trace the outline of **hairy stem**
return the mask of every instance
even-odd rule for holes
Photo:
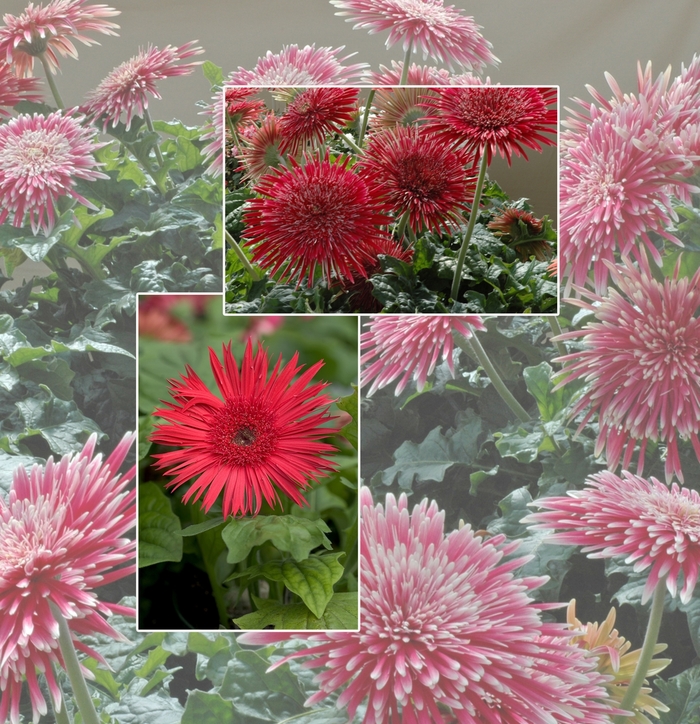
[[[251,277],[254,282],[260,281],[260,275],[255,270],[240,246],[232,236],[229,231],[225,229],[226,238],[244,268]]]
[[[561,335],[563,332],[555,316],[546,316],[554,337]],[[560,341],[555,341],[554,344],[555,345],[559,355],[563,356],[567,354],[567,350],[565,344]]]
[[[53,711],[56,724],[71,724],[71,720],[66,707],[65,697],[63,695],[60,702],[55,702],[52,696],[49,697]],[[57,684],[60,689],[60,684],[56,675],[56,666],[52,665]]]
[[[156,133],[153,124],[148,108],[144,108],[144,119],[146,123],[148,130],[152,133]],[[159,142],[156,142],[154,149],[160,168],[163,168],[164,160],[159,147]]]
[[[406,85],[408,78],[409,67],[412,51],[412,43],[409,43],[404,58],[404,62],[401,76],[400,80],[399,85]]]
[[[47,60],[44,53],[40,53],[38,56],[42,64],[45,73],[46,79],[55,101],[59,109],[65,109],[65,105],[59,92],[52,74]]]
[[[359,131],[358,140],[358,146],[362,147],[364,137],[368,124],[369,116],[372,102],[375,94],[375,90],[373,89],[369,91],[367,101],[365,107],[361,126]]]

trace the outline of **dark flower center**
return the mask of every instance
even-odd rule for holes
[[[212,423],[211,440],[213,451],[223,465],[235,467],[263,465],[275,451],[277,447],[278,433],[275,414],[267,405],[256,399],[232,399],[225,401],[225,407],[217,412]]]

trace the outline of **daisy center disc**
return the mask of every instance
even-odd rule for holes
[[[264,464],[277,447],[278,432],[274,412],[258,400],[236,400],[226,400],[224,409],[219,411],[212,425],[212,445],[215,452],[225,465],[234,466],[247,466]]]

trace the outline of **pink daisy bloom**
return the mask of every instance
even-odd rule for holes
[[[480,33],[481,27],[475,23],[473,17],[466,16],[453,6],[444,6],[444,0],[330,0],[340,11],[336,15],[347,16],[347,22],[355,22],[354,29],[365,28],[371,33],[390,31],[386,44],[388,48],[400,41],[405,52],[410,48],[420,49],[425,57],[430,56],[452,68],[455,63],[469,70],[481,70],[488,64],[498,64],[498,60],[491,51],[492,46]]]
[[[424,105],[425,98],[430,94],[430,89],[423,87],[400,86],[392,88],[378,88],[373,99],[373,107],[374,113],[370,117],[370,124],[373,129],[391,129],[397,126],[410,126],[424,123],[427,116],[434,115],[436,113]]]
[[[447,88],[435,89],[433,95],[426,97],[425,106],[437,112],[437,117],[430,119],[429,126],[437,133],[457,145],[463,145],[479,157],[485,148],[490,165],[493,154],[497,152],[510,163],[513,154],[527,158],[525,147],[540,151],[544,145],[555,145],[557,128],[557,88],[486,86],[473,86],[468,84]]]
[[[584,379],[587,385],[583,394],[573,407],[572,416],[588,409],[579,429],[598,411],[600,429],[595,449],[596,456],[605,450],[608,469],[615,470],[622,459],[622,468],[627,469],[632,459],[636,443],[640,443],[638,474],[642,473],[647,441],[652,440],[667,444],[665,471],[668,481],[675,474],[683,481],[677,438],[690,439],[700,460],[700,317],[700,270],[691,278],[678,278],[678,272],[661,282],[652,277],[646,260],[642,255],[639,270],[626,261],[624,266],[609,265],[610,273],[619,290],[611,288],[605,298],[578,287],[579,292],[592,303],[571,300],[593,312],[595,319],[581,329],[558,336],[559,341],[574,339],[583,341],[583,348],[558,359],[565,364],[561,373],[566,375],[560,386],[576,379]]]
[[[358,80],[369,65],[364,63],[345,66],[341,64],[356,53],[339,58],[344,46],[333,49],[329,47],[316,48],[315,44],[307,45],[300,49],[297,44],[283,46],[281,53],[274,54],[270,51],[259,59],[253,70],[247,70],[239,66],[239,70],[229,75],[228,81],[236,85],[281,86],[337,85]]]
[[[220,88],[214,95],[211,101],[199,114],[205,116],[206,120],[202,127],[201,139],[209,141],[202,151],[208,166],[207,173],[213,176],[221,176],[224,171],[224,161],[225,141],[227,132],[224,126],[224,111],[225,105],[224,88]]]
[[[475,330],[486,330],[480,315],[424,316],[372,316],[361,337],[361,364],[366,366],[361,373],[362,387],[372,382],[367,396],[401,378],[395,389],[395,395],[400,395],[410,380],[415,380],[419,392],[423,390],[428,376],[434,371],[441,353],[454,377],[453,348],[453,330],[468,339]]]
[[[263,499],[271,506],[278,504],[280,491],[298,505],[306,504],[303,492],[314,482],[335,470],[337,465],[326,459],[336,451],[334,446],[321,441],[337,429],[325,423],[338,421],[327,412],[332,400],[321,392],[329,383],[308,384],[323,365],[322,360],[305,370],[298,363],[298,352],[284,367],[280,358],[268,377],[268,355],[260,345],[255,352],[249,339],[240,368],[231,351],[231,343],[223,347],[223,364],[210,347],[210,363],[221,397],[214,395],[189,365],[180,380],[170,380],[170,393],[174,401],[154,410],[154,415],[167,421],[156,425],[150,439],[155,443],[179,447],[173,451],[156,454],[155,468],[174,478],[165,485],[174,490],[198,475],[183,498],[184,502],[203,496],[202,507],[207,513],[223,491],[223,517],[259,513]]]
[[[121,12],[104,5],[85,5],[85,0],[51,0],[46,6],[29,3],[22,14],[18,16],[7,14],[3,16],[4,27],[0,27],[0,57],[4,56],[7,63],[14,66],[15,73],[20,77],[30,76],[33,72],[34,58],[43,54],[51,72],[55,74],[59,67],[58,55],[77,58],[78,54],[72,39],[89,46],[98,43],[81,33],[88,31],[97,32],[114,36],[118,35],[115,31],[119,26],[105,18],[116,16]]]
[[[194,45],[195,40],[177,48],[168,45],[163,50],[151,45],[112,70],[86,98],[85,111],[89,116],[102,119],[104,132],[108,125],[117,126],[122,115],[126,114],[126,127],[128,131],[133,115],[143,117],[144,110],[148,108],[148,93],[157,99],[161,98],[156,86],[156,82],[165,78],[190,74],[201,61],[196,61],[178,65],[183,59],[203,53],[202,49]]]
[[[293,658],[314,657],[303,666],[324,669],[315,676],[321,690],[305,702],[310,707],[344,686],[336,705],[346,708],[351,721],[361,701],[368,700],[364,724],[442,724],[450,711],[463,724],[543,724],[584,721],[588,724],[609,722],[607,715],[613,712],[592,658],[570,642],[571,635],[565,624],[542,623],[539,612],[552,604],[537,604],[529,594],[545,582],[547,577],[519,577],[514,573],[529,557],[504,559],[517,550],[518,542],[508,543],[502,535],[482,541],[469,526],[444,534],[444,513],[426,499],[409,511],[407,497],[387,495],[385,506],[374,504],[367,488],[361,489],[362,549],[361,627],[359,632],[325,632],[294,635],[309,641],[311,645],[275,663],[273,669]],[[269,631],[244,633],[238,640],[245,644],[267,644],[288,638],[285,634]]]
[[[105,144],[95,142],[94,129],[83,127],[80,123],[81,118],[56,112],[46,116],[38,115],[21,115],[0,126],[0,224],[9,217],[14,226],[23,227],[27,215],[34,235],[41,228],[47,236],[53,227],[56,219],[55,203],[62,196],[70,196],[89,208],[95,208],[89,201],[73,190],[77,178],[89,180],[108,177],[95,169],[99,166],[92,153]]]
[[[296,280],[299,284],[305,277],[312,286],[315,271],[318,267],[330,285],[333,277],[351,281],[357,276],[365,277],[364,264],[373,254],[383,233],[377,227],[388,224],[390,219],[382,213],[367,183],[347,166],[351,157],[339,158],[332,163],[326,155],[325,159],[305,157],[303,166],[291,158],[289,167],[279,167],[262,176],[253,190],[260,196],[248,202],[244,216],[246,245],[253,248],[253,261],[273,275],[281,271],[280,280]]]
[[[384,200],[397,218],[405,213],[409,213],[409,224],[417,232],[423,228],[440,233],[444,231],[449,233],[451,228],[464,221],[462,213],[473,196],[476,180],[465,168],[471,159],[463,148],[457,148],[415,126],[399,126],[393,129],[373,134],[360,161],[361,170],[376,193],[377,198]]]
[[[15,75],[10,66],[0,60],[0,117],[9,117],[10,113],[2,106],[12,107],[23,101],[38,102],[42,100],[42,95],[38,92],[39,88],[39,83],[38,79],[32,78],[20,78]]]
[[[37,677],[37,671],[44,675],[53,701],[57,706],[61,701],[61,692],[54,676],[53,665],[63,663],[58,644],[58,623],[49,604],[54,605],[66,620],[73,634],[104,634],[119,640],[123,638],[103,617],[117,613],[134,617],[134,610],[99,600],[93,589],[135,573],[135,542],[124,536],[135,524],[135,490],[126,490],[135,473],[134,466],[123,476],[119,471],[135,439],[135,434],[127,433],[104,463],[101,455],[94,455],[97,437],[93,433],[80,453],[66,455],[57,463],[50,457],[44,466],[35,465],[28,473],[21,465],[16,470],[12,487],[6,500],[0,497],[0,692],[0,722],[9,716],[13,724],[19,723],[19,706],[23,680],[27,681],[35,722],[48,711]],[[104,663],[104,659],[76,637],[73,642],[78,649]]]
[[[445,69],[439,69],[432,66],[423,66],[412,63],[409,67],[406,86],[450,85],[451,74]],[[399,86],[403,71],[404,62],[392,60],[391,69],[383,65],[379,65],[379,72],[373,71],[368,71],[365,78],[366,82],[372,85],[385,86]]]
[[[670,488],[654,478],[647,480],[625,471],[621,478],[611,472],[606,471],[589,477],[582,491],[569,491],[567,496],[538,499],[535,504],[546,511],[527,516],[523,522],[534,523],[534,529],[557,530],[546,539],[552,543],[583,546],[582,551],[589,554],[589,558],[625,557],[626,563],[634,563],[634,572],[650,570],[643,594],[642,603],[647,601],[660,581],[666,578],[666,586],[671,596],[676,596],[681,583],[680,599],[684,604],[690,601],[700,573],[700,494],[696,491],[680,487],[674,482]]]
[[[356,115],[359,92],[359,88],[345,88],[312,87],[303,89],[293,97],[279,121],[279,129],[282,139],[280,151],[295,154],[311,143],[321,144],[327,136],[340,132]]]

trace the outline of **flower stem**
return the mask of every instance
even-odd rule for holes
[[[42,64],[45,73],[46,79],[55,101],[59,109],[65,109],[65,105],[59,92],[44,53],[40,53],[38,56]]]
[[[229,231],[225,229],[226,238],[233,249],[242,265],[251,277],[254,282],[260,281],[260,275],[255,270],[240,246],[232,236]]]
[[[654,654],[664,610],[666,587],[666,575],[658,581],[654,591],[651,609],[644,641],[634,674],[628,686],[619,708],[628,711],[633,711],[634,704],[646,677]],[[630,719],[623,715],[615,718],[615,724],[623,724]]]
[[[409,67],[412,51],[412,43],[409,43],[405,54],[403,67],[399,85],[406,85],[408,78]]]
[[[561,335],[563,332],[560,326],[556,317],[552,316],[548,316],[547,319],[551,329],[554,337]],[[567,354],[567,350],[565,344],[559,340],[554,343],[558,352],[561,357]]]
[[[55,702],[52,696],[49,695],[56,724],[71,724],[71,720],[66,707],[65,697],[63,695],[60,702]],[[56,680],[57,685],[60,689],[60,684],[56,675],[56,666],[52,665],[54,672],[54,677]]]
[[[362,146],[363,141],[364,137],[368,124],[369,116],[372,102],[375,94],[375,90],[373,89],[369,91],[367,100],[364,111],[362,122],[359,133],[358,138],[358,146]]]
[[[476,357],[480,364],[487,374],[494,387],[502,399],[521,422],[527,422],[531,420],[530,416],[508,389],[492,363],[483,347],[475,334],[467,340],[458,333],[455,337],[455,341],[458,346],[469,354],[470,350]]]
[[[152,133],[156,133],[148,108],[144,108],[144,119],[146,123],[148,130]],[[158,136],[158,140],[154,147],[155,152],[160,168],[162,168],[164,164],[164,160],[159,147],[160,136]]]
[[[363,149],[347,134],[343,134],[342,137],[345,142],[358,154],[363,154]]]
[[[59,645],[64,662],[65,668],[72,686],[74,697],[84,724],[101,724],[83,675],[67,622],[53,601],[48,603],[59,627]]]
[[[487,169],[488,165],[488,155],[485,148],[482,151],[482,158],[479,170],[475,192],[467,228],[458,254],[456,267],[451,290],[451,296],[454,301],[457,301],[461,279],[462,272],[467,251],[479,211],[479,206]]]

